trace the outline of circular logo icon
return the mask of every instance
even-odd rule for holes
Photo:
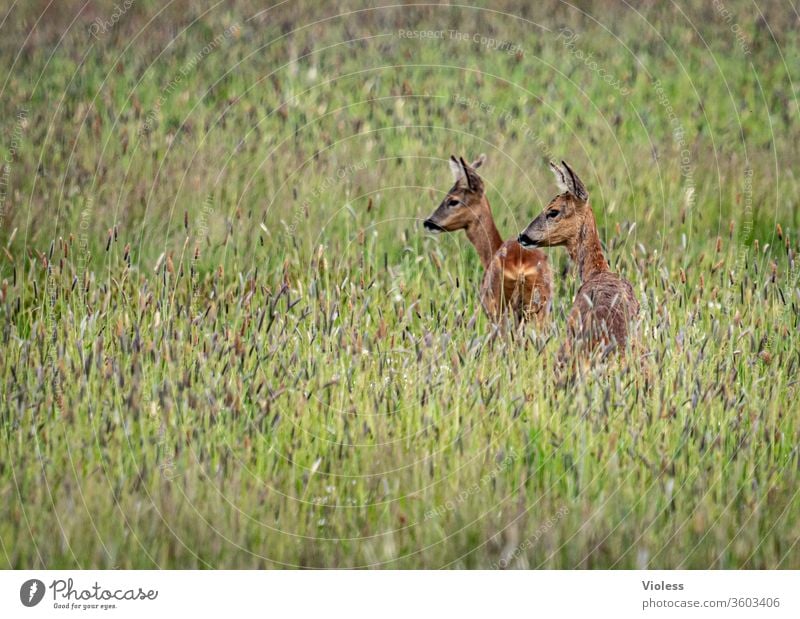
[[[30,579],[23,583],[20,589],[20,599],[23,605],[27,607],[32,607],[40,603],[44,596],[45,590],[44,584],[41,580],[35,579]]]

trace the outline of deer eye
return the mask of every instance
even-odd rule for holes
[[[455,199],[451,199],[447,202],[447,206],[449,207],[453,207],[459,204],[460,202],[459,200]]]
[[[549,220],[550,219],[557,217],[560,213],[560,211],[554,209],[552,210],[547,211],[546,216]]]

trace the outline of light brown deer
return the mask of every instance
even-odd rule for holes
[[[554,198],[545,209],[517,238],[524,247],[541,247],[564,246],[578,269],[581,285],[568,318],[568,337],[560,355],[563,360],[578,342],[589,351],[602,344],[611,349],[624,350],[629,334],[629,324],[639,313],[639,306],[630,283],[611,272],[604,256],[587,190],[573,170],[563,160],[561,166],[550,163],[562,193]]]
[[[549,313],[552,290],[552,276],[547,257],[542,251],[525,251],[515,239],[503,242],[496,227],[490,206],[485,194],[483,181],[476,171],[485,161],[483,153],[471,166],[461,158],[450,157],[450,165],[454,180],[454,184],[438,207],[424,223],[426,229],[435,233],[463,230],[476,250],[484,268],[484,275],[480,289],[480,298],[483,308],[491,320],[498,322],[508,308],[516,319],[522,321],[534,318],[541,320]]]

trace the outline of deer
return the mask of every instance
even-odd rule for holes
[[[540,323],[549,315],[552,292],[552,276],[547,255],[539,250],[524,250],[516,238],[503,242],[495,224],[490,205],[487,199],[482,178],[476,172],[486,161],[486,154],[482,154],[470,165],[461,157],[451,156],[449,162],[454,181],[453,185],[437,208],[423,223],[425,229],[435,234],[463,230],[477,252],[484,270],[483,278],[479,290],[479,298],[484,311],[493,323],[498,324],[508,312],[520,324],[533,319]]]
[[[519,243],[526,248],[565,246],[570,257],[577,268],[581,284],[567,319],[568,337],[559,354],[560,361],[566,361],[578,342],[588,352],[604,344],[604,356],[616,349],[623,353],[629,337],[630,323],[639,313],[639,303],[635,297],[631,283],[610,271],[600,240],[588,193],[583,183],[568,164],[562,160],[561,165],[549,162],[561,193],[551,200],[547,206],[518,236]]]

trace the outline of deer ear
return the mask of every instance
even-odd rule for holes
[[[459,160],[461,165],[464,170],[468,189],[472,191],[479,192],[483,190],[483,184],[480,177],[471,166],[469,166],[464,160],[462,156]]]
[[[465,180],[466,173],[460,162],[453,156],[451,155],[449,162],[450,168],[453,175],[454,183],[458,184]]]
[[[562,160],[563,169],[566,171],[567,181],[569,191],[576,197],[583,202],[587,201],[589,196],[587,190],[578,176],[574,172],[566,162]]]
[[[473,169],[477,169],[483,165],[485,163],[486,159],[486,155],[483,153],[481,153],[478,158],[474,161],[472,162],[471,166]]]
[[[558,187],[561,192],[565,192],[569,191],[569,188],[566,174],[564,170],[558,165],[551,161],[549,163],[550,167],[556,178],[556,182]]]

